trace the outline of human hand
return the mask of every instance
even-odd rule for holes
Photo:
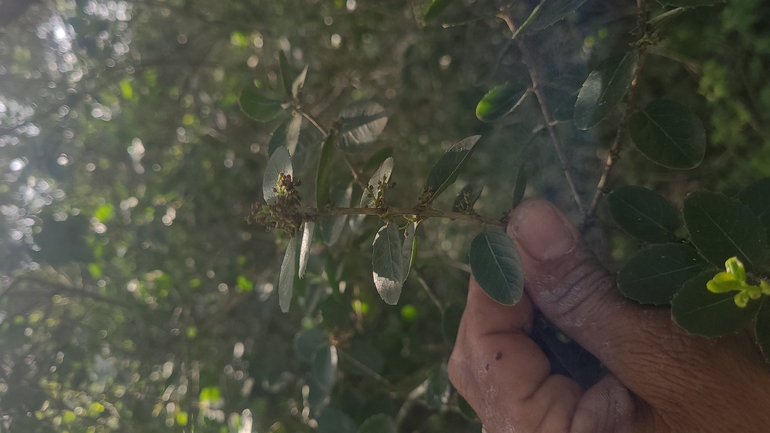
[[[527,200],[512,212],[507,230],[518,246],[524,266],[526,291],[517,306],[503,306],[490,299],[471,277],[466,309],[461,321],[456,344],[449,362],[449,374],[452,383],[473,408],[489,433],[716,432],[770,432],[770,369],[759,353],[748,330],[715,340],[692,336],[672,322],[669,309],[646,307],[625,299],[615,287],[615,277],[602,267],[581,238],[579,231],[551,204],[542,200]],[[535,307],[563,331],[600,360],[611,372],[590,389],[582,389],[575,381],[560,375],[551,375],[548,359],[530,337]]]

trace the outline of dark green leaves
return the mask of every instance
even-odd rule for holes
[[[289,241],[281,267],[278,286],[279,300],[279,304],[281,309],[284,313],[288,312],[291,303],[294,279],[297,274],[297,260],[298,238],[292,238]]]
[[[349,152],[357,152],[365,150],[370,144],[374,143],[384,129],[387,124],[388,118],[384,108],[378,103],[371,101],[361,101],[350,105],[341,112],[339,122],[339,136],[338,140],[340,148],[344,151]]]
[[[479,198],[483,190],[483,185],[473,182],[464,186],[455,198],[453,203],[452,210],[453,212],[468,213],[472,212],[474,204]]]
[[[395,422],[391,417],[384,414],[378,414],[366,420],[361,426],[358,431],[358,433],[398,433],[398,427]]]
[[[510,112],[521,103],[527,94],[527,88],[524,86],[505,83],[505,84],[497,86],[490,90],[482,99],[478,104],[476,108],[476,115],[479,120],[486,122],[491,122],[500,118]]]
[[[330,200],[330,192],[332,165],[334,154],[336,148],[335,143],[335,135],[333,132],[323,143],[319,160],[316,181],[316,204],[319,209],[327,205]]]
[[[599,64],[596,69],[592,71],[580,90],[576,104],[574,120],[577,129],[586,130],[594,126],[607,116],[623,98],[633,79],[637,62],[637,51],[631,51],[623,55],[611,56]]]
[[[470,251],[470,264],[474,277],[484,291],[494,300],[502,304],[509,305],[517,304],[523,294],[524,274],[520,256],[513,241],[500,227],[489,227],[472,240]]]
[[[356,433],[357,429],[355,422],[347,415],[343,412],[333,408],[328,407],[324,408],[317,419],[319,433]]]
[[[588,0],[545,0],[540,8],[538,14],[534,19],[529,26],[529,30],[536,31],[541,30],[550,26],[564,18],[585,3]]]
[[[752,213],[748,207],[735,200],[719,194],[703,191],[690,194],[685,200],[683,212],[686,225],[690,234],[690,240],[697,248],[700,254],[716,266],[721,268],[727,259],[735,256],[749,268],[756,268],[767,256],[768,252],[767,235],[758,217]]]
[[[397,223],[390,223],[380,228],[374,239],[372,265],[375,285],[382,299],[390,305],[397,305],[403,285],[407,278],[410,269],[414,234],[414,225],[410,224],[405,237],[399,231]]]
[[[681,289],[684,283],[712,267],[704,262],[695,249],[687,245],[681,244],[666,244],[652,246],[637,253],[624,267],[618,274],[617,282],[619,290],[627,297],[644,304],[664,305],[670,303],[675,293]]]
[[[293,175],[293,170],[288,149],[284,147],[278,147],[268,161],[263,178],[263,197],[268,204],[273,204],[277,199],[280,187],[279,183],[282,175]]]
[[[292,95],[292,82],[291,73],[289,65],[288,60],[283,50],[279,50],[279,58],[280,70],[285,91],[287,95]]]
[[[255,120],[263,122],[270,121],[276,117],[283,111],[282,102],[264,96],[255,89],[247,89],[242,92],[239,100],[241,108],[245,114]]]
[[[652,161],[665,167],[676,169],[691,169],[700,165],[705,155],[706,141],[706,134],[700,119],[687,107],[676,102],[668,100],[659,100],[649,103],[643,111],[634,114],[630,119],[629,131],[638,150]]]
[[[528,180],[527,177],[524,164],[522,164],[517,171],[516,179],[515,179],[513,191],[512,208],[516,208],[520,204],[524,197],[526,190]]]
[[[770,237],[770,178],[765,178],[750,185],[741,191],[738,198],[744,205],[748,206],[753,213],[760,219],[767,232]]]
[[[291,118],[282,123],[274,132],[268,146],[268,155],[272,155],[277,148],[282,146],[288,148],[290,155],[293,155],[299,140],[300,131],[302,123],[302,118],[301,114],[294,112]]]
[[[437,16],[450,4],[452,0],[433,0],[426,12],[424,16],[424,21],[427,23],[434,19]]]
[[[438,409],[447,404],[451,393],[451,386],[448,375],[446,364],[441,364],[435,367],[434,367],[430,376],[428,379],[427,386],[425,393],[425,402],[428,407],[434,409]]]
[[[755,331],[757,343],[759,346],[767,362],[770,362],[770,298],[766,297],[763,301],[756,317]]]
[[[441,158],[434,166],[429,174],[426,184],[423,190],[424,203],[429,203],[436,199],[442,192],[456,180],[460,170],[468,160],[481,136],[471,136],[457,143],[444,154]]]
[[[677,324],[692,334],[708,337],[717,337],[738,331],[749,325],[756,315],[760,305],[759,301],[750,301],[747,307],[741,308],[736,305],[734,298],[735,293],[725,293],[715,294],[706,289],[706,284],[714,275],[714,271],[702,274],[688,281],[672,300],[672,316]]]
[[[613,191],[608,198],[609,206],[611,214],[616,223],[626,232],[644,241],[653,243],[677,242],[676,230],[682,225],[677,211],[665,198],[645,188],[636,186],[624,186]]]

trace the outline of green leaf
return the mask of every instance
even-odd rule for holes
[[[574,11],[588,0],[545,0],[542,5],[538,14],[529,26],[530,31],[538,31],[547,28],[561,20]]]
[[[359,152],[364,150],[370,145],[375,142],[384,129],[387,124],[388,118],[385,109],[378,103],[371,101],[361,101],[352,104],[347,107],[341,112],[339,122],[339,145],[342,150],[346,152]]]
[[[382,414],[378,414],[367,419],[361,426],[358,431],[358,433],[398,433],[398,427],[392,417]]]
[[[675,233],[681,225],[681,221],[677,211],[667,200],[655,192],[639,186],[624,186],[613,191],[608,198],[610,212],[615,222],[627,233],[643,241],[654,243],[676,242],[678,239]]]
[[[335,345],[323,345],[314,352],[311,358],[311,371],[310,394],[308,397],[312,405],[317,406],[323,403],[330,394],[333,388],[337,378],[338,362],[338,355]]]
[[[288,60],[283,50],[279,50],[279,58],[280,70],[282,78],[284,88],[287,96],[292,95],[292,84],[291,71]]]
[[[467,419],[471,421],[478,421],[478,416],[468,402],[461,395],[457,394],[457,402],[458,408],[463,416]]]
[[[283,111],[282,102],[266,97],[254,89],[245,89],[240,96],[239,101],[242,111],[250,117],[255,120],[263,122],[270,121],[276,117]]]
[[[629,132],[638,150],[653,162],[665,167],[675,169],[691,169],[700,165],[705,155],[706,143],[706,135],[701,121],[689,107],[670,100],[657,100],[648,104],[645,109],[632,115],[630,119]]]
[[[294,350],[298,357],[304,361],[310,363],[315,352],[322,347],[329,344],[329,338],[324,332],[317,328],[313,328],[300,331],[295,336],[293,343]]]
[[[658,0],[661,4],[665,6],[686,7],[708,6],[712,6],[718,3],[724,3],[726,0]]]
[[[387,158],[392,156],[393,152],[393,147],[386,147],[373,154],[369,159],[364,166],[362,170],[364,172],[366,172],[380,166]]]
[[[397,223],[390,223],[380,228],[376,235],[373,244],[373,253],[372,262],[374,283],[382,299],[389,305],[394,305],[398,303],[405,279],[404,271],[409,267],[404,263],[403,248],[403,237],[399,232]]]
[[[619,273],[617,279],[618,288],[627,297],[643,304],[663,305],[670,303],[675,293],[679,291],[686,282],[712,267],[704,261],[692,247],[682,244],[666,244],[662,245],[655,245],[641,251],[631,258]]]
[[[268,204],[272,204],[277,201],[278,193],[273,190],[278,188],[281,174],[293,176],[293,170],[288,149],[284,147],[278,147],[270,158],[265,169],[263,181],[263,197]]]
[[[691,241],[702,255],[713,264],[721,268],[727,259],[735,256],[750,269],[755,269],[768,255],[767,235],[758,217],[752,213],[748,207],[735,200],[722,195],[705,191],[691,193],[685,200],[683,212],[686,225],[689,232]]]
[[[304,222],[304,228],[299,256],[299,267],[298,276],[303,279],[310,254],[315,230],[315,223],[311,221]]]
[[[433,0],[433,1],[428,8],[424,16],[424,21],[427,23],[433,20],[437,16],[449,5],[452,0]]]
[[[301,126],[302,126],[302,117],[299,113],[293,112],[291,118],[285,121],[274,131],[268,146],[268,155],[271,156],[277,148],[282,146],[288,148],[290,156],[294,154],[299,139]]]
[[[770,362],[770,297],[765,297],[762,301],[761,306],[756,317],[755,332],[757,342],[767,362]]]
[[[717,337],[736,332],[748,326],[756,315],[760,305],[759,301],[750,301],[747,307],[741,308],[735,304],[735,293],[727,293],[715,294],[707,290],[706,284],[714,275],[714,270],[702,274],[688,281],[681,290],[673,297],[671,313],[676,323],[691,334],[707,337]]]
[[[279,304],[283,313],[289,312],[292,296],[294,280],[297,273],[297,250],[298,238],[291,238],[288,244],[281,267],[278,286],[279,294]]]
[[[489,227],[475,237],[471,244],[470,251],[470,264],[473,275],[480,286],[493,300],[505,305],[514,305],[520,300],[523,293],[524,275],[520,256],[512,239],[500,227]]]
[[[445,339],[450,345],[454,346],[459,328],[461,318],[465,308],[464,305],[457,303],[452,303],[445,308],[442,314],[442,329]]]
[[[328,407],[323,409],[317,419],[318,429],[318,433],[356,433],[357,428],[355,423],[351,417],[339,410]]]
[[[770,178],[764,178],[748,186],[739,193],[738,198],[744,205],[748,206],[753,213],[760,219],[768,234],[770,237]]]
[[[500,118],[512,111],[521,104],[528,94],[526,86],[505,83],[505,84],[497,86],[490,90],[482,99],[478,104],[476,108],[476,115],[479,120],[486,122],[491,122]]]
[[[471,213],[474,205],[479,198],[483,190],[483,185],[473,182],[465,185],[455,198],[452,207],[452,212]]]
[[[309,68],[309,65],[306,65],[301,73],[297,77],[294,81],[291,87],[291,94],[294,99],[299,99],[301,92],[304,87],[308,72]]]
[[[448,375],[446,364],[443,363],[431,369],[433,370],[428,379],[425,394],[425,402],[428,407],[432,409],[439,409],[448,403],[451,392],[451,386]]]
[[[528,181],[527,176],[525,169],[525,164],[523,164],[518,168],[516,178],[514,184],[513,193],[512,208],[516,208],[520,204],[523,199],[525,194]]]
[[[428,200],[424,203],[429,203],[436,199],[440,194],[456,180],[460,170],[464,165],[472,154],[476,144],[482,136],[477,135],[465,139],[457,143],[448,150],[434,166],[429,174],[426,184],[423,190]]]
[[[327,216],[319,219],[319,226],[322,238],[327,245],[334,245],[339,239],[345,226],[347,220],[347,216],[343,215],[337,216]],[[350,207],[352,198],[352,184],[342,184],[332,191],[331,196],[335,206],[345,208]]]
[[[316,181],[316,204],[319,209],[326,206],[330,200],[331,175],[332,169],[332,163],[336,147],[335,145],[336,137],[332,132],[322,145],[321,154],[319,158]]]
[[[389,156],[382,164],[369,180],[368,185],[372,192],[371,194],[364,190],[359,206],[363,208],[372,208],[376,206],[375,202],[372,198],[372,193],[375,197],[384,192],[386,186],[390,181],[394,165],[393,158]]]
[[[580,90],[575,107],[574,121],[577,129],[586,130],[594,126],[608,115],[624,97],[633,79],[637,63],[637,54],[635,50],[622,55],[613,56],[606,59],[598,65],[596,69],[592,71]]]

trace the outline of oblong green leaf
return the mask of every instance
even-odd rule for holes
[[[523,267],[519,253],[512,239],[500,227],[489,227],[474,238],[470,248],[470,264],[473,275],[480,286],[493,300],[505,305],[514,305],[520,300],[523,293],[524,279]]]
[[[760,308],[756,317],[755,330],[756,340],[767,362],[770,362],[770,297],[765,297],[762,301]]]
[[[291,89],[291,94],[294,99],[299,99],[301,92],[304,87],[308,72],[309,68],[309,65],[306,65],[301,73],[297,77],[292,84]]]
[[[284,147],[278,147],[268,161],[263,178],[263,197],[268,204],[273,204],[277,200],[278,194],[276,191],[279,186],[281,175],[291,175],[293,178],[293,170],[288,149]]]
[[[310,254],[313,239],[315,231],[315,223],[311,221],[307,221],[304,225],[301,246],[299,254],[299,267],[298,276],[303,279]]]
[[[638,55],[635,50],[622,55],[616,55],[608,58],[601,62],[594,71],[592,71],[580,90],[575,107],[574,121],[577,129],[586,130],[596,125],[610,113],[624,97],[632,81],[636,68]]]
[[[291,238],[287,247],[280,271],[278,288],[279,298],[279,303],[281,310],[285,313],[289,311],[292,297],[294,279],[297,273],[297,260],[298,238]]]
[[[464,305],[457,303],[452,303],[446,307],[442,313],[442,331],[447,342],[452,346],[455,344],[462,316],[465,308]]]
[[[250,117],[255,120],[263,122],[270,121],[276,117],[283,111],[282,102],[266,97],[254,89],[245,89],[240,96],[239,101],[242,111]]]
[[[523,199],[525,194],[528,181],[525,169],[525,164],[523,164],[518,168],[516,177],[514,183],[513,191],[512,208],[516,208],[520,204]]]
[[[538,14],[530,24],[528,28],[532,31],[538,31],[546,28],[561,20],[584,4],[588,0],[546,0],[541,6]]]
[[[702,274],[686,282],[683,287],[673,298],[671,312],[675,322],[691,334],[707,337],[718,337],[736,332],[747,327],[757,314],[760,305],[759,301],[752,301],[744,308],[737,307],[734,300],[735,293],[727,293],[715,294],[706,289],[706,283],[714,276],[715,272],[711,271]]]
[[[292,75],[287,57],[283,50],[279,50],[279,60],[280,70],[282,78],[284,88],[287,96],[292,96]]]
[[[471,213],[473,210],[473,206],[480,197],[483,191],[483,185],[473,182],[465,185],[455,198],[453,203],[452,212]]]
[[[373,208],[376,204],[371,195],[377,196],[383,193],[391,178],[394,165],[393,158],[391,157],[387,157],[370,179],[367,186],[371,189],[371,192],[364,191],[359,206],[365,208]]]
[[[675,169],[691,169],[700,165],[705,155],[706,143],[706,135],[701,121],[689,107],[670,100],[657,100],[648,104],[643,111],[635,113],[630,117],[629,132],[638,150],[648,158],[654,162],[665,167]]]
[[[744,205],[748,206],[753,213],[760,219],[767,232],[770,237],[770,178],[764,178],[752,184],[745,188],[739,193],[738,198]]]
[[[423,190],[423,195],[427,198],[426,203],[429,203],[436,199],[447,187],[454,183],[461,169],[468,160],[481,136],[477,135],[465,139],[455,144],[448,150],[445,153],[434,166],[429,174],[426,184]]]
[[[330,200],[331,176],[332,168],[332,163],[336,147],[335,143],[336,139],[336,135],[332,132],[322,144],[321,153],[319,160],[316,179],[316,204],[318,208],[322,208],[328,204]]]
[[[385,109],[382,105],[373,101],[362,101],[351,104],[341,112],[340,116],[338,129],[339,133],[338,144],[343,151],[350,152],[359,152],[365,150],[370,145],[375,142],[386,126],[388,119]]]
[[[293,113],[291,118],[285,121],[274,131],[268,146],[268,155],[271,156],[277,148],[282,146],[288,148],[290,156],[294,154],[299,139],[302,122],[302,116],[298,113]]]
[[[398,433],[398,427],[393,418],[384,414],[378,414],[367,419],[361,426],[358,431],[358,433]]]
[[[686,226],[690,234],[690,239],[702,256],[718,267],[722,267],[728,258],[736,257],[750,269],[755,269],[768,255],[767,235],[758,217],[752,213],[748,207],[735,200],[722,195],[705,191],[700,191],[691,194],[685,199],[683,211]]]
[[[374,282],[378,292],[383,300],[390,305],[397,305],[403,287],[405,266],[402,252],[403,242],[403,237],[399,232],[397,223],[390,223],[380,228],[376,235],[373,244],[373,251],[372,262]]]
[[[317,420],[319,433],[356,433],[357,428],[355,423],[351,417],[339,410],[328,407],[322,410]]]
[[[491,122],[502,117],[510,112],[521,103],[528,93],[526,86],[519,85],[508,83],[494,87],[485,95],[477,105],[476,110],[476,115],[479,120],[486,122]]]
[[[623,186],[613,191],[608,198],[610,212],[615,222],[627,233],[641,240],[652,243],[677,242],[676,230],[682,225],[678,212],[665,198],[654,192],[645,188],[637,186]]]
[[[450,383],[446,364],[442,363],[432,369],[432,372],[428,378],[427,385],[424,397],[426,405],[432,409],[438,409],[447,404],[451,393],[451,383]]]
[[[296,334],[293,343],[293,347],[295,352],[300,359],[309,363],[312,361],[313,354],[321,347],[329,344],[329,338],[324,332],[317,328],[315,328],[302,330]]]
[[[449,5],[452,0],[433,0],[426,12],[424,16],[424,21],[427,23],[431,21],[442,12]]]
[[[320,218],[318,223],[321,231],[321,237],[327,245],[334,245],[339,239],[344,229],[347,218],[346,214],[337,216],[327,216]],[[332,191],[331,198],[335,207],[347,208],[351,206],[353,184],[341,184]]]
[[[641,251],[631,258],[618,274],[617,281],[619,290],[627,297],[643,304],[663,305],[670,303],[673,297],[682,287],[686,282],[712,267],[702,259],[694,248],[683,244],[655,245]]]

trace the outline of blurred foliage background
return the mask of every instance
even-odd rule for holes
[[[358,233],[346,233],[334,248],[316,244],[305,280],[297,280],[291,313],[281,315],[274,290],[286,237],[243,221],[260,194],[270,135],[281,120],[261,125],[243,116],[236,101],[241,90],[255,84],[279,93],[278,52],[284,50],[295,73],[310,65],[304,96],[314,116],[328,126],[343,106],[359,99],[374,99],[387,108],[390,122],[374,149],[353,159],[360,170],[375,151],[392,148],[396,166],[391,203],[414,204],[431,164],[453,143],[468,135],[483,134],[482,144],[458,182],[438,205],[449,207],[454,194],[471,179],[486,186],[477,211],[496,218],[506,211],[515,170],[524,161],[531,182],[526,194],[546,197],[578,217],[535,104],[491,125],[477,121],[473,110],[487,90],[506,81],[528,83],[527,71],[493,0],[454,0],[436,21],[426,26],[422,16],[428,2],[421,0],[108,0],[0,0],[0,432],[190,431],[217,432],[315,432],[320,409],[359,425],[375,414],[393,415],[401,432],[480,432],[480,424],[461,415],[457,398],[436,400],[415,391],[451,353],[453,318],[461,312],[468,277],[467,244],[480,228],[471,224],[429,220],[418,229],[419,253],[398,307],[382,303],[371,280],[371,242],[378,225],[372,217]],[[649,50],[641,100],[668,96],[693,108],[705,123],[710,142],[705,163],[693,172],[661,169],[636,152],[624,152],[610,185],[635,184],[651,187],[677,202],[697,187],[730,193],[770,171],[770,4],[763,0],[738,0],[677,15],[662,30],[663,41]],[[590,0],[575,13],[531,39],[582,194],[592,193],[619,117],[617,113],[589,132],[577,131],[559,107],[572,107],[575,93],[592,67],[612,53],[626,49],[635,25],[636,2]],[[612,225],[601,207],[598,224],[589,235],[598,254],[612,270],[640,246]],[[311,360],[294,337],[304,329],[303,337],[331,341],[331,388],[315,402]],[[305,121],[293,163],[300,179],[312,180],[322,136]],[[334,184],[349,181],[347,169],[339,160]],[[523,14],[539,2],[519,0],[512,8]],[[666,10],[649,1],[654,16]]]

